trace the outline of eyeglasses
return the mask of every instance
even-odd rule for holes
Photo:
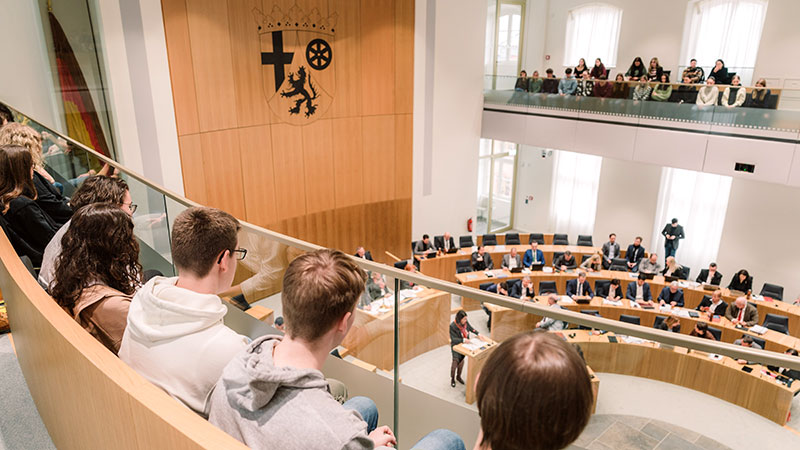
[[[243,248],[240,248],[236,249],[229,250],[232,254],[236,253],[236,259],[240,261],[244,259],[246,259],[245,258],[247,254],[247,249]],[[221,263],[222,259],[225,254],[224,251],[220,256],[217,262],[217,264]]]
[[[131,203],[122,203],[123,206],[128,206],[130,210],[131,214],[135,213],[139,205]]]

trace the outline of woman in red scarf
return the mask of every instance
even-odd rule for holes
[[[464,310],[460,310],[456,313],[455,320],[450,325],[450,335],[452,356],[453,358],[451,368],[451,387],[456,387],[456,379],[460,384],[465,384],[461,376],[463,368],[465,356],[452,350],[454,346],[462,343],[469,338],[469,333],[479,335],[478,331],[473,328],[468,322],[467,318],[467,314]]]

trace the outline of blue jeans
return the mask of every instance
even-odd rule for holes
[[[414,450],[465,450],[465,446],[461,438],[455,433],[446,429],[437,429],[425,436],[411,448]]]
[[[377,428],[378,422],[378,410],[376,404],[370,398],[362,396],[357,396],[351,398],[341,405],[346,409],[355,411],[359,413],[364,421],[367,423],[367,433],[369,434]]]
[[[666,241],[665,248],[665,262],[667,257],[672,256],[674,257],[676,253],[677,248],[673,246],[673,242],[671,241]]]

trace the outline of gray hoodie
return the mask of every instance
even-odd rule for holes
[[[357,412],[344,409],[327,391],[328,384],[321,372],[317,370],[274,366],[273,349],[281,340],[281,336],[269,335],[255,340],[226,366],[210,400],[210,422],[251,448],[291,450],[373,449],[374,444],[367,434],[367,425]]]

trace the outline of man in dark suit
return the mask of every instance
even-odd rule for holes
[[[373,259],[370,252],[365,250],[363,246],[358,246],[356,252],[354,256],[366,259],[370,261],[373,261]]]
[[[414,255],[424,255],[430,252],[433,248],[430,242],[429,234],[424,234],[422,240],[416,242],[414,249]]]
[[[602,248],[603,260],[603,268],[607,269],[610,267],[612,259],[619,258],[620,256],[620,247],[618,243],[616,243],[616,234],[612,232],[609,236],[609,241],[603,244]]]
[[[725,313],[725,317],[735,325],[740,325],[750,327],[757,324],[759,319],[757,309],[752,305],[750,305],[745,297],[738,297],[735,301]]]
[[[721,282],[723,275],[717,271],[717,265],[715,262],[711,262],[708,269],[702,269],[695,282],[709,284],[719,286]]]
[[[593,297],[593,293],[591,287],[589,283],[586,279],[586,274],[582,271],[578,273],[578,278],[576,279],[569,280],[566,285],[566,295],[571,298],[580,297]]]
[[[783,375],[796,380],[800,380],[800,370],[776,367],[777,366],[768,366],[768,369],[779,374]],[[800,353],[796,349],[790,348],[783,353],[790,356],[798,356]]]
[[[684,295],[682,290],[678,288],[678,284],[676,281],[672,281],[669,286],[663,288],[659,295],[658,299],[661,305],[665,305],[665,304],[673,306],[682,307],[684,306]]]
[[[557,270],[564,271],[568,269],[575,269],[577,266],[576,258],[571,254],[571,251],[567,250],[555,260],[553,266]]]
[[[446,253],[452,249],[457,249],[453,238],[449,232],[445,232],[443,236],[439,236],[435,237],[434,241],[434,245],[436,249],[444,253]]]
[[[493,269],[493,263],[490,254],[485,252],[485,248],[482,244],[471,256],[471,263],[473,271],[489,270]]]
[[[518,298],[524,300],[533,300],[535,296],[535,289],[530,277],[525,276],[520,283],[513,283],[511,290],[511,297]]]
[[[640,274],[636,283],[629,283],[627,287],[626,298],[633,301],[640,303],[652,302],[652,296],[649,284],[647,283],[644,275]]]
[[[710,318],[715,315],[720,316],[725,316],[728,306],[729,305],[722,300],[722,290],[715,290],[711,297],[703,299],[696,309],[708,313]]]
[[[530,244],[530,249],[526,250],[523,260],[523,267],[530,267],[534,264],[544,264],[544,256],[542,251],[538,249],[538,242],[532,241]]]
[[[628,246],[626,252],[627,265],[629,270],[633,272],[638,271],[638,266],[641,259],[644,258],[645,252],[645,248],[641,244],[642,238],[637,236],[634,241],[634,243]]]
[[[678,224],[678,219],[673,217],[671,223],[667,224],[662,231],[662,235],[665,236],[665,260],[670,256],[675,256],[679,244],[679,240],[685,238],[684,230],[682,226]]]

